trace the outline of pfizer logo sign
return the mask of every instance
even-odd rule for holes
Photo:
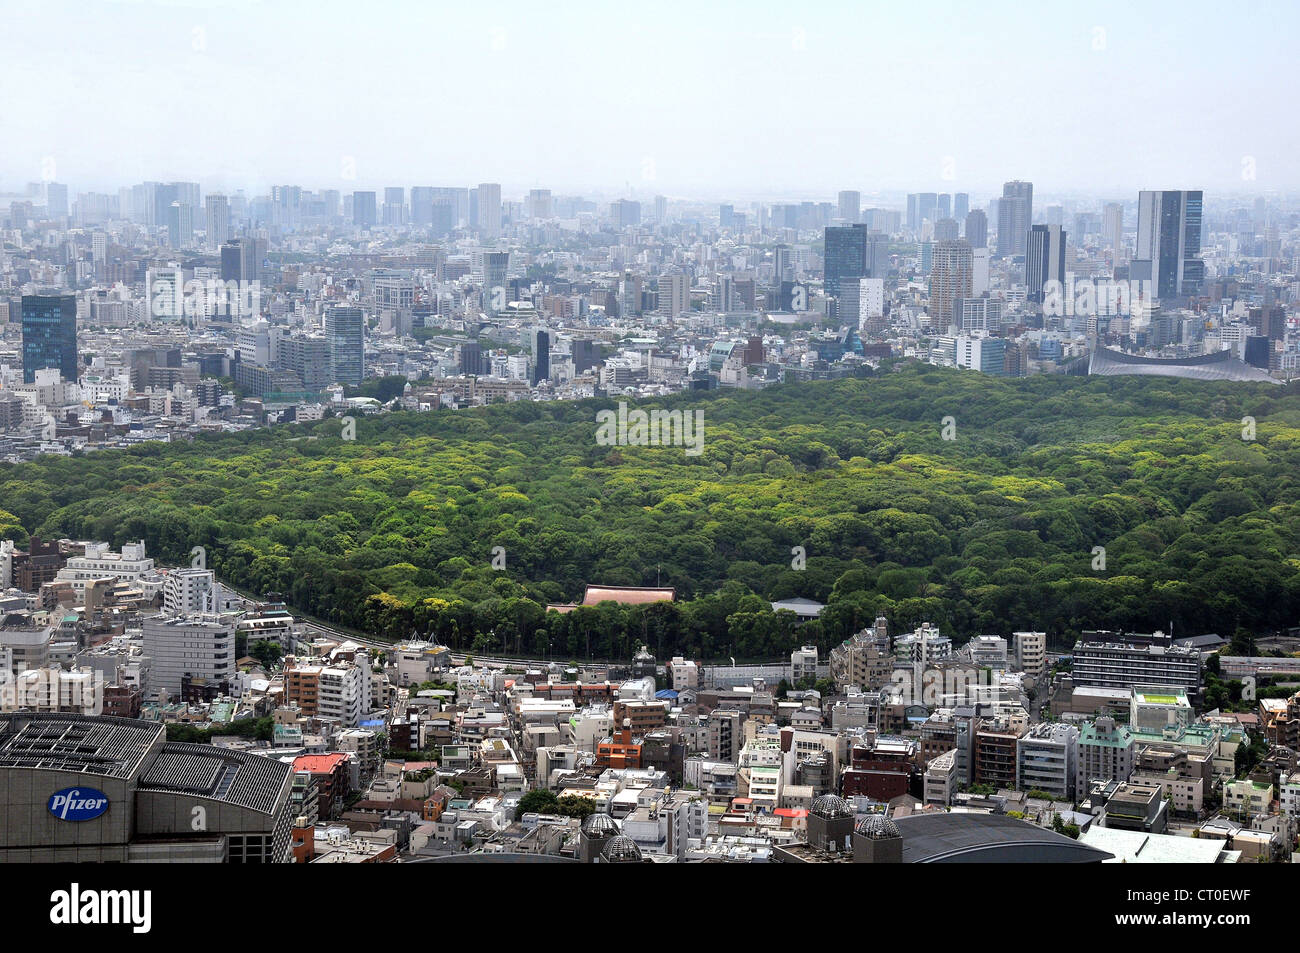
[[[60,820],[71,821],[85,821],[94,819],[105,813],[109,806],[109,798],[103,792],[93,788],[66,788],[56,792],[50,796],[48,803],[48,811]]]

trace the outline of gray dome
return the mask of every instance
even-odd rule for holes
[[[812,803],[810,812],[824,818],[836,818],[849,817],[853,816],[853,811],[845,800],[835,795],[828,794],[817,797]]]
[[[894,822],[878,814],[865,816],[857,825],[856,834],[872,839],[897,838],[901,836],[897,827]]]
[[[581,829],[584,834],[595,836],[605,836],[619,833],[619,828],[616,822],[608,813],[594,813],[583,819]]]
[[[639,846],[629,837],[620,835],[611,839],[602,852],[602,857],[605,862],[612,863],[629,863],[642,861],[642,856]]]

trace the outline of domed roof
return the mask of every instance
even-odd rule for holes
[[[619,828],[616,822],[608,813],[593,813],[584,818],[581,825],[581,829],[584,834],[596,836],[605,836],[619,833]]]
[[[836,818],[849,817],[853,816],[853,811],[845,800],[835,795],[828,794],[817,797],[812,803],[810,812],[824,818]]]
[[[895,823],[882,815],[874,814],[865,817],[857,824],[856,833],[862,836],[874,839],[891,838],[897,838],[901,836]]]
[[[611,839],[602,852],[602,858],[609,863],[629,863],[642,861],[642,856],[639,846],[629,837],[621,835]]]

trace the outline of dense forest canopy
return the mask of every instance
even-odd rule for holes
[[[834,645],[883,612],[897,631],[930,620],[958,638],[1030,628],[1046,630],[1059,645],[1085,628],[1174,629],[1179,633],[1260,631],[1298,624],[1300,613],[1300,393],[1290,388],[1152,378],[995,377],[916,364],[898,364],[873,378],[794,384],[758,391],[685,395],[653,405],[704,410],[705,452],[691,457],[680,447],[600,446],[595,439],[597,411],[616,407],[617,400],[507,404],[469,410],[390,414],[358,421],[355,441],[343,442],[337,420],[198,438],[194,441],[0,466],[0,536],[144,541],[162,564],[188,564],[192,546],[206,546],[208,567],[244,591],[281,593],[295,608],[334,623],[392,638],[423,632],[463,649],[604,658],[624,657],[641,641],[660,656],[775,658],[801,642]],[[676,586],[679,602],[627,608],[610,605],[547,614],[546,604],[581,600],[584,584],[653,585]],[[828,603],[821,619],[796,628],[792,615],[770,611],[770,601],[798,595]],[[491,568],[494,546],[504,548],[505,570]],[[792,569],[794,547],[806,551],[806,569]],[[1254,440],[1242,439],[1246,416],[1255,420]]]

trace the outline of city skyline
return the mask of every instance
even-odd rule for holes
[[[1054,183],[1059,191],[1109,189],[1125,192],[1175,185],[1246,194],[1297,189],[1295,125],[1277,121],[1268,97],[1294,69],[1286,41],[1300,14],[1284,4],[1268,6],[1272,30],[1259,30],[1259,19],[1210,23],[1208,4],[1096,5],[1083,12],[1044,10],[1022,19],[1009,4],[967,9],[940,3],[924,18],[833,3],[798,12],[763,4],[734,9],[669,6],[609,29],[594,7],[561,19],[507,3],[491,18],[470,10],[403,7],[392,18],[358,18],[343,5],[192,3],[42,4],[40,18],[13,17],[0,46],[4,58],[57,62],[69,36],[94,35],[100,42],[62,61],[60,71],[21,71],[13,80],[2,128],[9,148],[0,160],[0,191],[38,180],[59,180],[89,190],[124,181],[197,179],[213,190],[258,189],[297,180],[343,190],[399,183],[494,181],[509,193],[539,186],[612,195],[769,196],[859,190],[865,194],[916,189],[989,193],[1011,178]],[[1220,50],[1247,49],[1228,84],[1218,78],[1210,40]]]

